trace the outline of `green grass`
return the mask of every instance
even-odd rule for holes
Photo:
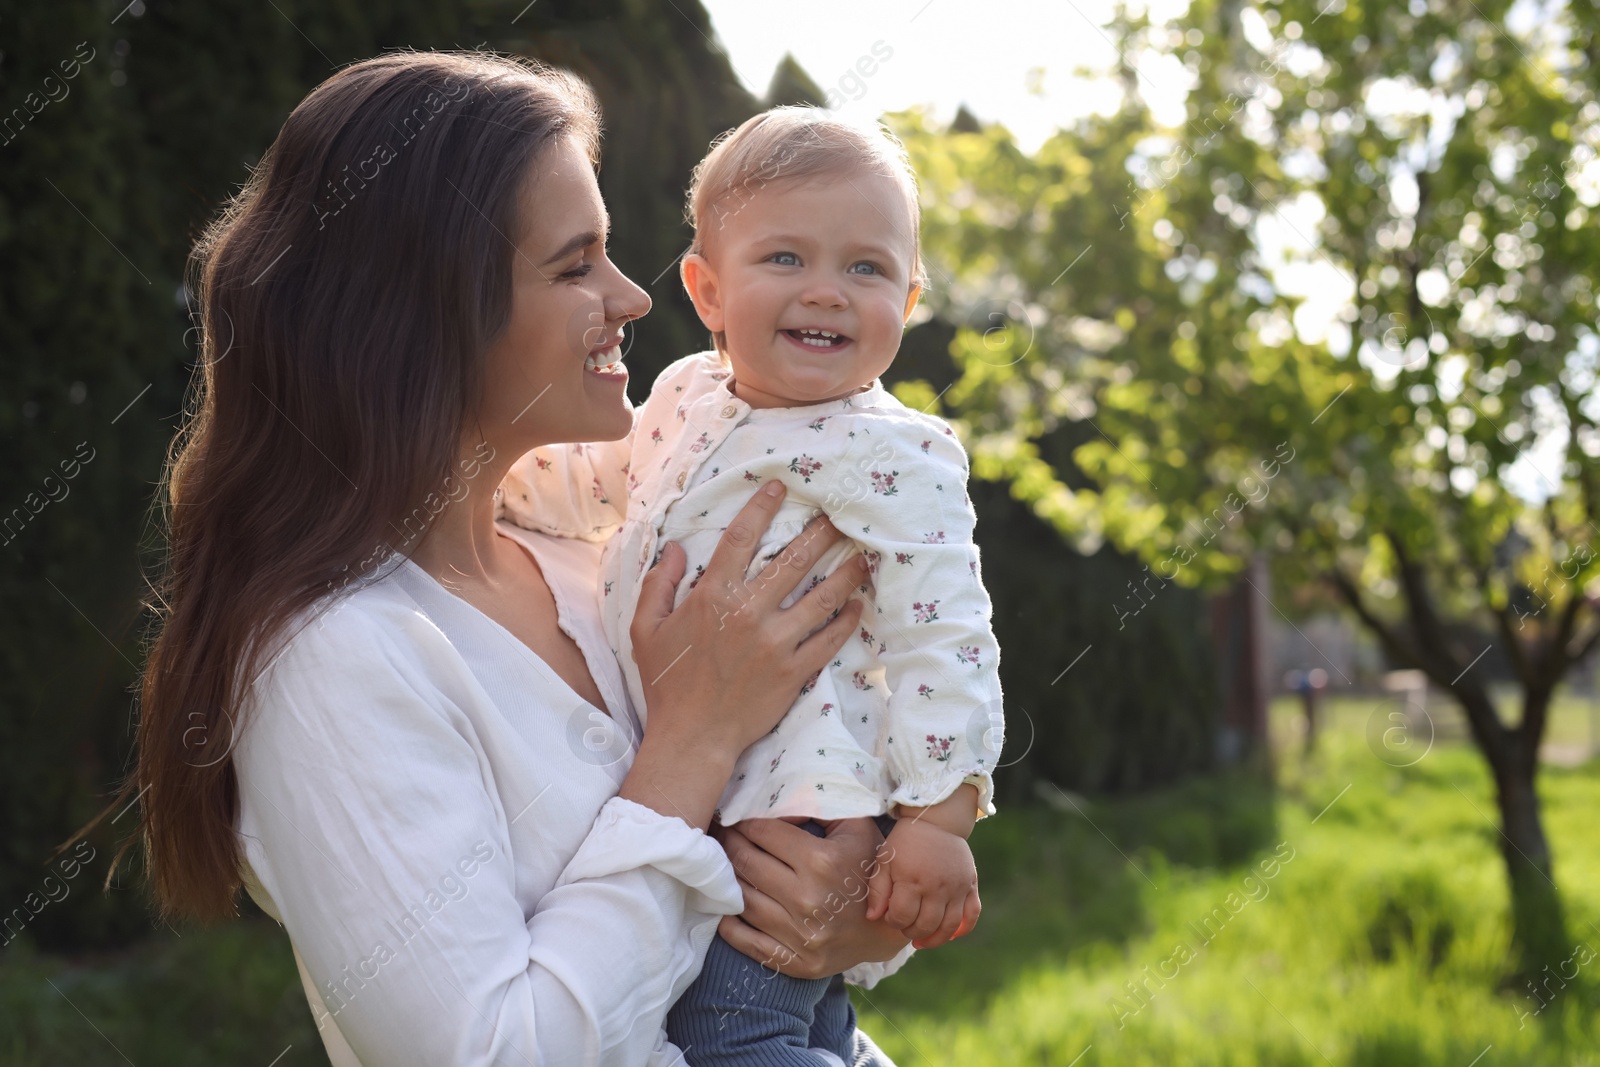
[[[1378,702],[1343,705],[1309,766],[1284,744],[1275,791],[1246,776],[1208,779],[1132,800],[1003,812],[973,833],[986,910],[975,933],[947,947],[919,954],[900,974],[856,998],[862,1027],[900,1064],[1252,1067],[1356,1067],[1600,1065],[1600,957],[1535,1017],[1538,1002],[1508,985],[1507,895],[1487,777],[1475,752],[1446,738],[1411,768],[1395,769],[1376,759],[1365,740],[1365,724]],[[1541,789],[1572,941],[1600,952],[1600,846],[1592,827],[1600,799],[1600,763],[1576,769],[1545,768]],[[1264,879],[1260,865],[1279,849],[1293,857]],[[1278,708],[1273,722],[1287,734],[1296,725],[1292,708]]]
[[[71,960],[34,953],[21,938],[0,953],[0,1066],[71,1065],[75,1067],[216,1067],[223,1064],[265,1067],[283,1052],[273,1067],[328,1064],[300,985],[287,938],[276,924],[258,914],[254,918],[179,936],[169,929],[124,952]]]
[[[1245,774],[1196,780],[1169,791],[1113,801],[1072,798],[1030,809],[1008,808],[974,832],[986,910],[975,932],[950,946],[918,954],[900,974],[856,997],[862,1025],[899,1064],[1215,1067],[1546,1067],[1600,1064],[1600,958],[1593,962],[1540,1015],[1518,1022],[1538,1004],[1507,984],[1507,901],[1487,777],[1477,755],[1447,734],[1413,767],[1392,769],[1369,750],[1364,730],[1379,702],[1338,701],[1315,759],[1302,765],[1293,705],[1273,709],[1280,761],[1275,786]],[[215,930],[160,934],[126,952],[77,961],[35,954],[21,941],[0,951],[0,1066],[239,1064],[280,1067],[325,1063],[282,930],[260,917]],[[1592,829],[1600,801],[1600,761],[1575,769],[1545,768],[1541,789],[1572,939],[1600,951],[1600,841]],[[1293,855],[1264,878],[1261,864],[1276,852]]]

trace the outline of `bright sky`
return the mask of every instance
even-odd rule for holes
[[[1055,129],[1093,111],[1114,112],[1120,91],[1111,81],[1075,77],[1077,67],[1101,72],[1115,65],[1116,51],[1099,26],[1112,13],[1110,0],[986,0],[980,8],[953,0],[704,0],[716,32],[746,88],[763,95],[784,52],[790,52],[823,90],[839,94],[842,114],[868,118],[918,105],[930,105],[937,117],[948,120],[963,102],[981,121],[1001,121],[1030,151]],[[1169,84],[1181,100],[1182,83],[1175,60],[1172,72],[1148,65],[1143,68],[1153,98]],[[864,56],[873,74],[862,77],[856,66]]]

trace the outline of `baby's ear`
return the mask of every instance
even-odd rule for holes
[[[704,326],[714,334],[724,330],[724,315],[717,277],[709,261],[700,253],[689,253],[683,257],[680,269],[680,276],[687,292]]]
[[[903,318],[903,322],[908,322],[909,318],[916,307],[923,289],[921,285],[917,284],[913,284],[910,289],[907,298]]]

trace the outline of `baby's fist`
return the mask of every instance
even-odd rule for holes
[[[915,948],[937,947],[971,930],[981,912],[975,863],[965,838],[933,824],[931,820],[905,819],[898,822],[879,853],[879,867],[868,880],[868,920],[880,918],[913,940]]]

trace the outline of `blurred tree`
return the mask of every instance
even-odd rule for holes
[[[789,52],[785,54],[773,74],[764,101],[767,108],[782,105],[803,105],[822,106],[825,94]]]
[[[984,124],[962,103],[958,108],[949,126],[949,131],[953,133],[982,133]]]
[[[1164,25],[1124,11],[1111,27],[1124,56],[1148,58],[1120,69],[1125,105],[1114,117],[1091,119],[1024,156],[1002,130],[943,135],[912,114],[902,120],[931,201],[925,237],[930,256],[950,275],[949,301],[988,319],[958,333],[950,350],[964,372],[942,401],[965,425],[979,476],[1010,481],[1014,495],[1086,547],[1106,538],[1149,561],[1148,596],[1238,573],[1252,550],[1267,549],[1283,586],[1316,585],[1344,603],[1400,664],[1420,670],[1458,701],[1493,777],[1520,970],[1529,974],[1569,952],[1537,791],[1538,753],[1555,685],[1600,642],[1596,512],[1600,481],[1600,343],[1594,321],[1600,250],[1585,224],[1600,200],[1600,103],[1595,102],[1594,7],[1459,3],[1195,2],[1180,21]],[[1521,712],[1508,720],[1494,705],[1478,662],[1488,649],[1460,637],[1488,629],[1521,687]],[[1186,81],[1186,125],[1162,129],[1137,98],[1157,77]],[[1422,758],[1424,738],[1386,749],[1399,736],[1381,719],[1369,733],[1379,757],[1398,764]],[[1116,611],[1121,626],[1142,609],[1143,596]]]
[[[1001,804],[1028,802],[1048,783],[1084,793],[1129,793],[1165,785],[1213,767],[1228,754],[1222,743],[1215,651],[1207,629],[1205,596],[1192,589],[1175,589],[1151,606],[1141,625],[1107,629],[1111,611],[1147,573],[1139,561],[1106,543],[1086,556],[1064,542],[1060,533],[1007,491],[1003,483],[976,479],[969,486],[977,517],[976,539],[982,550],[982,578],[992,600],[1007,723],[996,788]],[[961,376],[948,351],[959,327],[936,317],[909,330],[884,382],[921,408]],[[1160,670],[1127,670],[1129,664],[1156,664]]]

